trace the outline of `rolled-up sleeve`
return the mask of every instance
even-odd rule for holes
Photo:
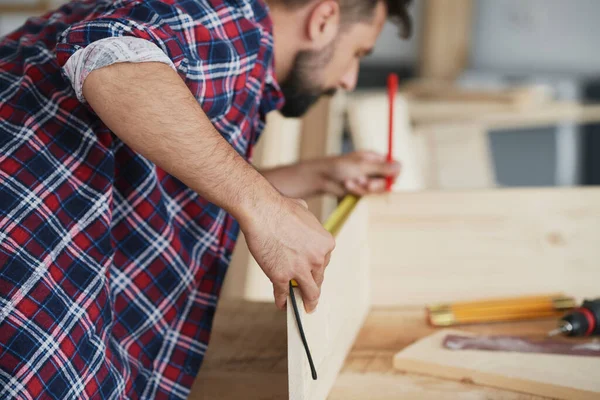
[[[79,100],[85,104],[85,100],[83,94],[83,85],[88,75],[95,70],[115,64],[128,62],[130,63],[159,62],[170,66],[175,70],[177,69],[170,58],[157,46],[153,43],[144,39],[133,37],[112,37],[97,41],[84,48],[77,50],[67,61],[63,67],[63,71],[69,80]]]
[[[56,48],[56,57],[64,76],[71,84],[79,100],[85,104],[82,89],[86,78],[92,71],[118,63],[129,62],[133,63],[148,62],[160,62],[170,66],[177,72],[185,74],[187,62],[185,53],[182,46],[177,37],[166,24],[158,23],[152,24],[136,20],[136,10],[129,10],[129,15],[121,15],[117,18],[112,16],[83,21],[70,27],[62,33]]]

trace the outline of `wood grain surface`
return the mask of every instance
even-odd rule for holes
[[[305,312],[299,288],[294,289],[304,329],[318,376],[317,380],[312,379],[305,351],[301,341],[297,323],[294,317],[290,299],[288,302],[288,314],[287,323],[288,347],[287,351],[288,361],[289,400],[325,400],[333,385],[346,357],[354,342],[370,309],[369,253],[366,229],[368,215],[366,205],[361,199],[337,236],[337,245],[325,272],[325,278],[321,290],[321,295],[317,309],[311,315]]]
[[[549,354],[520,353],[503,351],[453,350],[442,347],[444,340],[448,335],[466,335],[460,331],[446,329],[437,332],[421,340],[398,353],[394,357],[394,365],[396,369],[456,380],[468,380],[478,384],[521,391],[532,394],[550,396],[567,400],[592,400],[600,398],[600,359],[596,357]]]
[[[562,292],[568,295],[591,297],[598,296],[600,248],[598,241],[600,234],[600,188],[520,188],[494,190],[448,191],[394,194],[368,198],[369,212],[369,241],[371,266],[372,306],[416,305]]]
[[[375,308],[370,313],[329,395],[329,400],[392,400],[401,399],[518,400],[540,400],[546,398],[476,385],[468,381],[460,382],[395,371],[392,362],[394,354],[423,337],[438,331],[426,324],[424,308],[416,307]],[[221,399],[276,400],[288,398],[287,383],[286,316],[272,304],[241,302],[222,302],[218,309],[211,342],[204,363],[190,395],[189,400]],[[496,335],[518,335],[538,339],[555,326],[555,320],[540,320],[515,323],[465,326],[460,329],[474,333]]]

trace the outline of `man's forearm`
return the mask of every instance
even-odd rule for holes
[[[321,162],[317,161],[309,161],[260,171],[260,172],[279,192],[288,197],[305,199],[324,192],[324,183],[325,179],[322,172],[323,166]]]
[[[222,207],[239,220],[246,219],[256,205],[270,197],[275,200],[279,195],[275,189],[227,143],[215,129],[189,90],[177,74],[168,66],[158,63],[129,64],[123,63],[100,69],[91,73],[86,80],[83,89],[84,97],[108,128],[133,149],[178,179],[208,200]]]

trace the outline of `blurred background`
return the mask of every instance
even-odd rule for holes
[[[396,71],[404,82],[414,78],[450,82],[464,88],[490,88],[501,90],[514,87],[542,87],[553,100],[580,104],[600,102],[600,54],[596,45],[600,32],[600,1],[594,0],[413,0],[412,12],[415,22],[415,34],[409,42],[399,39],[396,26],[388,22],[373,54],[364,60],[359,79],[359,91],[385,87],[385,75]],[[578,120],[556,118],[542,126],[515,126],[508,130],[491,127],[487,137],[495,183],[500,186],[564,186],[600,184],[600,161],[592,155],[600,149],[600,136],[593,134],[600,128],[593,122],[583,124]],[[0,36],[17,28],[29,17],[59,6],[63,0],[0,0]],[[346,134],[345,150],[351,148]]]
[[[600,33],[600,0],[511,0],[437,1],[443,9],[436,16],[436,10],[428,9],[435,1],[416,0],[413,6],[417,34],[406,44],[399,39],[393,26],[389,22],[372,57],[365,60],[359,84],[364,87],[383,83],[377,77],[393,69],[406,78],[415,77],[422,73],[441,78],[457,79],[461,85],[501,85],[542,84],[550,89],[554,99],[590,103],[600,101],[600,52],[596,50],[596,39]],[[505,186],[534,186],[600,184],[600,161],[592,155],[600,149],[600,141],[594,133],[599,127],[594,124],[582,125],[565,120],[557,125],[532,129],[516,129],[509,132],[490,132],[490,140],[497,183]],[[455,46],[455,63],[437,71],[423,59],[427,54],[426,39],[439,43],[432,46]],[[428,24],[448,25],[449,37],[434,38],[436,28]],[[458,35],[466,35],[455,44],[451,31]]]

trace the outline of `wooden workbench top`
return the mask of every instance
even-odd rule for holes
[[[190,395],[189,400],[220,399],[278,400],[287,398],[287,365],[286,314],[277,310],[272,304],[240,302],[221,302],[217,312],[210,345],[204,363]],[[541,399],[540,397],[474,385],[468,382],[457,382],[395,371],[392,366],[393,355],[415,341],[434,332],[435,328],[427,326],[423,309],[411,308],[376,309],[371,311],[340,374],[330,395],[329,400],[353,400],[432,399],[448,398],[457,399],[505,399],[510,400]],[[484,334],[501,334],[540,337],[554,327],[555,320],[461,327],[461,330]]]

